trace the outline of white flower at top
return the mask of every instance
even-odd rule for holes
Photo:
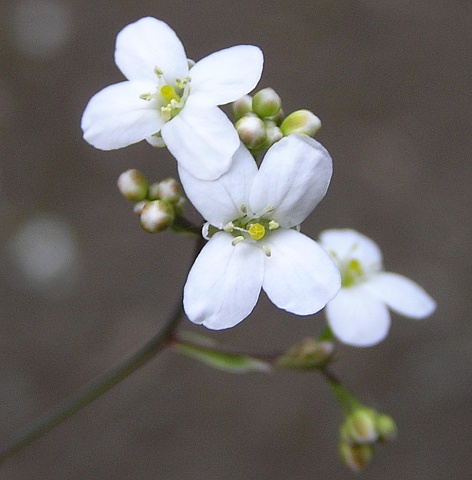
[[[425,318],[434,312],[437,303],[417,284],[402,275],[383,271],[382,254],[377,244],[365,236],[351,229],[334,229],[321,232],[320,243],[335,260],[340,270],[342,278],[342,287],[338,294],[326,307],[326,315],[328,323],[335,336],[342,342],[350,345],[366,347],[379,343],[387,336],[390,325],[390,315],[388,308],[401,315],[415,319]]]
[[[232,165],[228,172],[213,182],[197,179],[180,167],[180,178],[187,196],[208,222],[204,228],[204,234],[209,240],[197,258],[189,273],[184,290],[184,307],[189,320],[212,329],[222,329],[232,327],[247,317],[255,306],[262,288],[277,307],[298,315],[308,315],[318,312],[335,296],[340,287],[340,275],[335,263],[320,245],[300,232],[298,227],[325,195],[332,175],[332,161],[327,151],[317,142],[303,135],[291,135],[276,143],[268,150],[259,170],[249,151],[242,144],[234,156]]]
[[[85,140],[98,149],[109,150],[125,147],[145,139],[154,146],[167,146],[174,157],[193,175],[205,179],[215,179],[228,170],[232,156],[239,146],[239,137],[232,123],[217,106],[237,100],[255,87],[262,73],[263,55],[257,46],[241,45],[215,52],[196,63],[191,68],[182,44],[172,29],[164,22],[148,16],[125,27],[116,38],[115,63],[128,80],[105,88],[92,97],[83,113],[82,124]]]

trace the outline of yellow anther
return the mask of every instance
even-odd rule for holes
[[[140,95],[139,98],[144,100],[149,101],[153,98],[152,97],[151,93],[144,93]]]
[[[259,223],[255,223],[251,225],[250,225],[248,229],[249,234],[253,240],[258,240],[262,239],[265,235],[265,227]]]
[[[269,223],[268,228],[269,226],[269,230],[275,230],[279,228],[280,226],[276,221],[272,220]]]
[[[180,98],[176,93],[173,87],[169,85],[163,85],[165,86],[161,87],[160,91],[163,97],[169,102],[173,100],[177,101],[175,102],[180,102]]]

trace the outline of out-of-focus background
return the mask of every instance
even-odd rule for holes
[[[180,36],[189,57],[197,60],[218,49],[242,43],[258,44],[265,53],[265,70],[259,87],[271,86],[281,95],[286,112],[308,107],[323,119],[323,129],[318,138],[333,155],[335,170],[329,193],[302,228],[315,238],[323,228],[353,227],[380,243],[387,268],[416,280],[439,302],[433,318],[419,322],[394,316],[390,336],[380,345],[367,349],[341,347],[335,370],[363,401],[396,417],[399,439],[376,449],[374,462],[362,476],[367,479],[470,479],[472,365],[470,218],[471,214],[471,43],[472,3],[465,1],[312,0],[299,2],[138,0],[134,1],[3,0],[0,33],[0,442],[128,355],[158,331],[178,298],[191,262],[192,242],[168,233],[153,236],[142,232],[129,204],[116,191],[115,180],[126,168],[140,168],[152,181],[176,174],[174,160],[163,150],[152,149],[146,142],[114,152],[97,151],[81,139],[80,117],[90,97],[105,86],[124,80],[113,61],[115,35],[126,25],[148,14],[166,21]],[[341,415],[320,375],[283,372],[237,376],[215,371],[171,352],[164,352],[131,378],[7,462],[0,470],[1,479],[189,479],[252,478],[263,479],[351,478],[337,458],[337,436]],[[263,296],[253,315],[233,330],[212,333],[183,321],[183,327],[246,350],[273,351],[322,331],[324,316],[299,318],[277,310]],[[198,222],[199,216],[189,208],[189,215]]]

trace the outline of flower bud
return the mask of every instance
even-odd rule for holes
[[[266,139],[266,132],[264,123],[260,118],[254,115],[245,115],[236,122],[235,126],[238,132],[240,139],[248,149],[255,149],[261,147],[264,143]]]
[[[281,99],[277,93],[271,88],[266,88],[261,90],[255,94],[252,100],[252,108],[253,112],[257,115],[262,118],[269,117],[276,115],[281,109]]]
[[[134,205],[133,210],[136,215],[140,216],[144,207],[148,202],[147,200],[144,200],[139,202]]]
[[[165,201],[161,200],[154,200],[146,203],[142,209],[140,217],[142,228],[150,233],[155,233],[160,232],[172,225],[174,218],[174,211],[171,205]]]
[[[319,118],[311,112],[307,110],[299,110],[292,113],[285,118],[280,127],[280,128],[285,137],[292,133],[305,134],[311,137],[314,137],[321,127],[321,122]]]
[[[358,472],[362,470],[372,461],[373,457],[373,449],[372,445],[368,444],[361,444],[352,445],[345,442],[341,442],[339,448],[339,452],[341,459],[346,466],[354,472]]]
[[[275,143],[283,138],[283,135],[279,127],[271,123],[270,125],[266,125],[266,140],[264,146],[264,148],[269,148]]]
[[[304,370],[308,370],[324,366],[331,360],[334,353],[334,346],[332,342],[326,341],[317,341],[311,338],[307,338],[289,348],[290,349],[277,359],[277,365],[283,368]]]
[[[130,201],[139,202],[145,199],[147,195],[148,191],[148,182],[145,176],[139,171],[135,169],[131,169],[122,173],[119,177],[117,181],[117,185],[122,195]]]
[[[252,113],[252,96],[246,95],[232,103],[232,112],[236,120],[238,120],[248,113]]]
[[[376,428],[378,435],[380,441],[390,441],[395,439],[397,433],[397,429],[393,418],[388,415],[384,414],[378,414],[376,418]]]
[[[157,198],[164,200],[172,204],[176,204],[181,197],[181,188],[179,184],[176,179],[170,177],[160,181],[157,185],[156,190]]]
[[[377,429],[376,427],[377,413],[373,410],[365,407],[361,407],[349,414],[342,428],[342,434],[344,439],[348,442],[356,444],[363,444],[372,443],[376,441],[378,437]]]

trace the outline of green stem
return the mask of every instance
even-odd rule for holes
[[[169,344],[169,340],[174,332],[183,313],[182,299],[180,299],[163,329],[145,344],[135,353],[122,363],[87,385],[82,389],[55,407],[44,416],[21,430],[11,440],[0,447],[0,464],[13,455],[27,446],[84,407],[88,405],[144,365]],[[203,245],[203,240],[200,236],[196,249],[195,258]]]
[[[341,382],[337,377],[326,368],[322,368],[321,372],[325,377],[332,390],[335,397],[340,407],[344,413],[346,415],[353,411],[353,410],[361,406],[358,401],[351,393]]]

